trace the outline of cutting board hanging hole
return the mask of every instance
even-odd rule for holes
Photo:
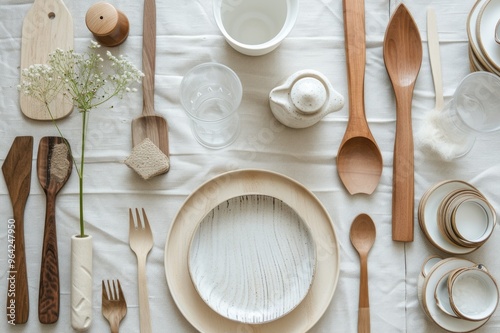
[[[48,18],[52,20],[56,17],[55,13],[54,12],[50,12],[48,15]]]

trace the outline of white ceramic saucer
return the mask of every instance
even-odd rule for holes
[[[488,61],[488,62],[496,71],[500,71],[500,48],[498,44],[495,40],[495,31],[498,20],[500,16],[500,0],[487,0],[480,10],[477,18],[476,29],[477,40],[483,55]]]
[[[210,211],[200,223],[193,237],[189,251],[189,271],[194,284],[201,298],[215,311],[226,318],[244,323],[259,324],[272,321],[285,315],[295,308],[305,297],[312,283],[316,262],[316,250],[314,240],[309,229],[300,216],[284,202],[274,197],[263,195],[243,195],[225,201]]]
[[[470,267],[475,265],[474,263],[468,260],[460,258],[449,258],[441,261],[433,266],[427,277],[424,279],[420,297],[422,306],[425,312],[432,321],[445,330],[456,333],[472,332],[485,324],[488,320],[476,321],[470,321],[450,316],[444,313],[436,304],[434,297],[434,293],[438,283],[443,276],[456,269],[466,267]]]
[[[462,189],[472,189],[477,191],[477,189],[468,183],[458,180],[449,180],[438,183],[425,192],[420,201],[418,209],[418,218],[420,227],[430,242],[442,251],[452,254],[465,254],[471,252],[478,248],[467,248],[456,245],[445,238],[440,231],[438,225],[437,217],[439,205],[445,196],[452,191]]]

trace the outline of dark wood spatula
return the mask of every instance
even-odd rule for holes
[[[68,180],[72,170],[72,158],[68,143],[62,137],[44,137],[40,140],[37,161],[37,173],[40,184],[46,195],[46,211],[42,254],[40,278],[38,311],[39,321],[45,324],[50,324],[56,322],[59,316],[59,305],[60,295],[59,278],[58,255],[55,208],[56,198],[58,193]]]
[[[2,170],[9,193],[13,209],[13,219],[9,220],[8,229],[8,273],[7,312],[7,321],[11,324],[21,324],[26,323],[29,315],[29,299],[27,275],[24,234],[24,212],[30,189],[32,165],[33,145],[33,136],[18,136],[15,139],[2,166]]]

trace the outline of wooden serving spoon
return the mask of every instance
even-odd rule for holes
[[[343,5],[346,54],[349,94],[349,121],[337,155],[337,169],[341,180],[350,194],[364,193],[371,194],[378,185],[382,171],[383,165],[382,156],[378,146],[371,133],[366,120],[364,108],[364,81],[366,57],[365,30],[364,0],[343,0]]]
[[[37,159],[37,173],[40,184],[46,195],[46,211],[41,266],[39,292],[38,314],[40,323],[49,324],[54,323],[58,320],[59,314],[59,302],[60,298],[58,256],[55,208],[56,196],[61,189],[66,183],[72,171],[72,158],[68,143],[62,137],[44,137],[40,140]]]
[[[413,241],[414,231],[414,153],[411,112],[413,91],[422,61],[422,44],[418,28],[411,15],[404,4],[400,4],[392,16],[386,31],[383,46],[384,62],[395,92],[396,104],[396,127],[394,151],[393,174],[392,219],[392,236],[394,241]]]
[[[369,299],[368,276],[368,269],[367,260],[368,254],[374,243],[376,236],[376,228],[371,218],[366,214],[359,214],[354,220],[351,226],[350,233],[350,239],[352,244],[358,253],[360,258],[360,287],[358,311],[358,333],[366,333],[370,332],[370,318]]]
[[[142,115],[132,121],[132,141],[134,147],[141,143],[144,139],[149,138],[168,158],[169,154],[168,125],[166,120],[162,116],[155,114],[154,107],[155,71],[156,35],[156,5],[155,0],[145,0],[144,4],[143,29],[143,47],[142,58],[143,70],[145,75],[143,81],[143,108]]]

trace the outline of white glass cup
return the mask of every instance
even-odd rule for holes
[[[468,153],[474,144],[475,140],[478,135],[495,131],[500,129],[500,77],[491,73],[479,71],[469,74],[462,80],[455,92],[452,99],[437,116],[437,128],[443,141],[441,144],[447,146],[455,152],[453,158],[457,158]]]
[[[180,95],[181,103],[190,119],[192,131],[197,141],[204,146],[213,149],[219,149],[227,146],[234,142],[238,136],[240,131],[240,122],[237,110],[240,104],[242,97],[242,85],[236,73],[228,67],[224,65],[216,63],[206,63],[196,66],[186,73],[180,85]]]
[[[213,0],[213,8],[215,20],[219,28],[226,40],[234,49],[243,54],[253,56],[259,56],[273,51],[291,31],[298,16],[299,8],[299,0]]]

